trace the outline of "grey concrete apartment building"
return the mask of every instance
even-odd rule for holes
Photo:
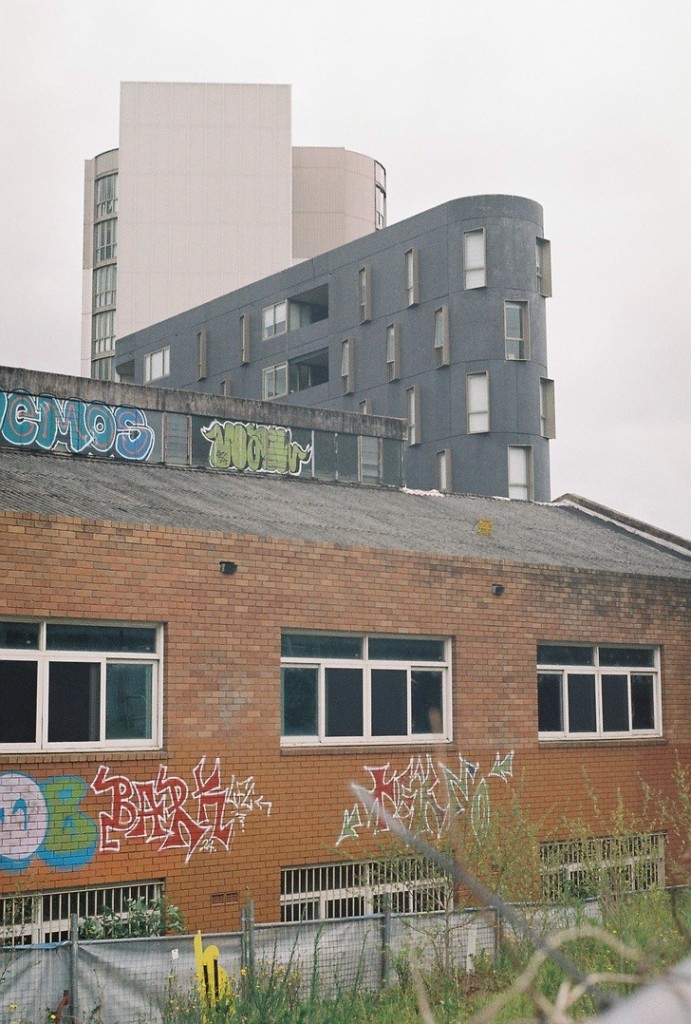
[[[408,423],[402,474],[408,487],[542,501],[550,501],[549,440],[555,436],[554,383],[548,375],[545,300],[551,293],[550,242],[544,238],[542,207],[520,196],[487,195],[457,199],[326,252],[118,340],[115,366],[121,380],[257,400],[402,418]]]
[[[81,374],[105,380],[112,380],[115,339],[379,228],[386,224],[386,174],[382,165],[368,156],[337,147],[294,147],[291,135],[291,89],[286,85],[125,82],[121,84],[119,146],[85,162],[82,335]]]

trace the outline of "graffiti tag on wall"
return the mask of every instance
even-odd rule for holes
[[[218,469],[299,475],[303,464],[308,463],[312,456],[312,445],[303,446],[292,440],[292,433],[290,428],[232,421],[215,421],[201,428],[202,435],[210,443],[209,466]]]
[[[96,402],[85,402],[75,399],[59,399],[51,395],[34,395],[21,391],[7,392],[0,389],[0,443],[13,446],[38,448],[45,451],[62,450],[72,454],[89,454],[112,457],[132,461],[145,461],[151,453],[155,440],[155,433],[143,410],[124,406],[112,407]]]
[[[474,763],[459,755],[458,771],[441,762],[436,765],[429,754],[424,757],[411,757],[406,767],[401,771],[391,770],[389,764],[379,767],[364,767],[370,776],[371,786],[368,790],[371,806],[361,814],[359,803],[344,811],[342,826],[336,845],[347,839],[357,839],[361,831],[367,829],[376,834],[389,830],[383,813],[401,821],[410,831],[428,833],[439,839],[457,815],[468,813],[474,833],[480,838],[486,833],[490,819],[490,799],[487,779],[479,770],[479,763]],[[487,778],[496,777],[505,782],[513,773],[513,751],[501,756],[498,752]]]
[[[125,840],[139,840],[156,845],[159,851],[175,849],[185,850],[185,864],[198,851],[230,850],[235,835],[244,828],[247,816],[254,812],[270,814],[272,803],[257,793],[253,776],[240,779],[233,775],[227,785],[222,784],[220,758],[216,759],[207,775],[203,757],[193,770],[194,783],[190,784],[178,775],[169,774],[166,766],[159,766],[156,778],[143,781],[134,780],[125,775],[112,773],[109,767],[101,765],[90,786],[79,776],[61,776],[39,781],[23,773],[11,772],[0,773],[0,871],[23,871],[36,857],[55,869],[68,870],[90,862],[98,849],[102,853],[119,853]],[[79,807],[89,790],[110,799],[110,809],[99,812],[97,822]]]

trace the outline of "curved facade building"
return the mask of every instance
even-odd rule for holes
[[[309,406],[402,417],[409,423],[403,473],[408,487],[546,501],[550,499],[549,441],[554,435],[554,385],[548,376],[545,301],[551,292],[550,244],[544,237],[542,208],[538,203],[519,197],[492,195],[457,199],[359,239],[118,341],[116,367],[124,380]]]

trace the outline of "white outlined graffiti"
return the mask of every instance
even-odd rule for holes
[[[209,464],[212,468],[255,472],[299,475],[303,464],[308,463],[312,456],[312,445],[304,447],[292,440],[292,433],[290,428],[232,421],[214,421],[201,428],[202,436],[210,443]]]

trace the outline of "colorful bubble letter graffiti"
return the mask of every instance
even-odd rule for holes
[[[182,849],[186,851],[185,864],[197,850],[213,851],[220,848],[229,851],[236,831],[243,829],[248,815],[254,812],[271,813],[271,802],[256,794],[254,778],[250,777],[240,780],[233,775],[228,785],[222,786],[220,758],[216,758],[209,774],[205,775],[205,757],[193,769],[194,783],[191,787],[182,777],[169,774],[166,766],[160,766],[155,780],[137,781],[120,774],[112,774],[107,766],[101,765],[90,787],[95,794],[110,794],[111,810],[99,812],[100,852],[120,852],[122,841],[138,839],[157,846],[159,851]]]
[[[502,756],[497,752],[492,767],[486,777],[479,772],[479,763],[474,763],[459,755],[457,771],[441,761],[436,765],[430,755],[410,759],[402,771],[391,770],[389,765],[363,768],[370,776],[371,785],[368,791],[371,807],[361,814],[360,803],[344,810],[342,826],[336,845],[347,839],[357,839],[360,832],[366,829],[376,834],[389,830],[383,814],[399,820],[412,831],[428,833],[439,839],[457,815],[468,813],[474,833],[480,838],[486,833],[490,819],[490,798],[487,778],[496,778],[505,782],[513,773],[513,751]]]
[[[83,778],[71,776],[55,777],[39,782],[24,773],[6,772],[0,774],[0,869],[10,871],[23,871],[36,856],[52,868],[67,870],[89,862],[92,858],[97,845],[98,831],[96,824],[79,806],[88,788]]]
[[[129,407],[113,407],[95,402],[85,402],[75,399],[62,400],[50,395],[32,395],[21,391],[7,392],[0,389],[0,442],[10,446],[29,447],[46,451],[62,450],[72,454],[88,454],[112,457],[132,461],[145,461],[153,449],[155,434],[143,410]]]
[[[291,428],[275,426],[265,426],[249,423],[215,420],[201,429],[202,435],[210,443],[209,466],[218,469],[299,475],[303,465],[313,457],[311,445],[304,447],[292,440]]]

